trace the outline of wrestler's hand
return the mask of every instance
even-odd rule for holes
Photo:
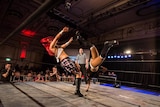
[[[63,32],[68,32],[69,31],[69,27],[64,27],[63,30]]]

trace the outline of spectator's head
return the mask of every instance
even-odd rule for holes
[[[11,67],[11,63],[6,63],[5,65],[5,69],[10,69]]]
[[[37,76],[39,79],[41,77],[41,73],[38,73]]]
[[[53,66],[52,69],[52,71],[57,71],[57,66]]]

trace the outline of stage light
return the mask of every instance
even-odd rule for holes
[[[124,56],[121,56],[121,58],[124,58]]]
[[[128,57],[131,57],[131,55],[128,55]]]
[[[126,54],[131,54],[131,50],[129,49],[123,52]]]
[[[110,58],[110,56],[107,57]]]
[[[123,57],[128,58],[128,56],[126,55]]]
[[[7,58],[4,60],[8,61],[11,61],[11,58]]]

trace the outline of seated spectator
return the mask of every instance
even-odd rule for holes
[[[74,82],[75,77],[73,76],[75,75],[68,75],[68,77],[66,77],[66,81],[70,82]]]
[[[108,76],[111,76],[111,72],[108,72]]]
[[[50,81],[50,77],[48,73],[46,73],[45,76],[44,80],[45,78],[45,82],[49,82]]]
[[[23,75],[22,77],[19,71],[17,71],[14,73],[13,82],[23,82]]]
[[[61,79],[62,81],[66,81],[66,77],[67,78],[65,74],[66,73],[62,73]]]
[[[50,81],[59,81],[60,79],[60,75],[59,77],[58,71],[56,66],[54,66],[53,68],[52,66],[52,71],[50,73]]]
[[[26,78],[26,81],[33,81],[33,75],[31,71],[29,73],[28,71],[28,75],[27,73],[25,80]]]
[[[32,76],[33,78],[34,81],[37,76],[36,72],[33,72]]]
[[[108,76],[111,76],[116,77],[117,75],[112,71],[113,72],[108,72]]]
[[[38,74],[35,78],[35,82],[44,82],[44,78],[39,72]]]
[[[47,74],[51,73],[50,72],[49,68],[47,68],[45,72]]]
[[[116,77],[117,75],[113,72],[111,72],[111,76],[112,76]]]

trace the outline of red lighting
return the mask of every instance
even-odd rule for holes
[[[21,31],[22,35],[26,36],[31,37],[35,36],[36,33],[35,32],[30,30],[24,29],[23,31],[22,29],[22,33]]]
[[[23,48],[21,51],[20,58],[22,59],[26,58],[26,48]]]
[[[25,59],[26,57],[27,52],[28,42],[23,42],[22,40],[21,45],[21,50],[20,57],[21,59]]]

